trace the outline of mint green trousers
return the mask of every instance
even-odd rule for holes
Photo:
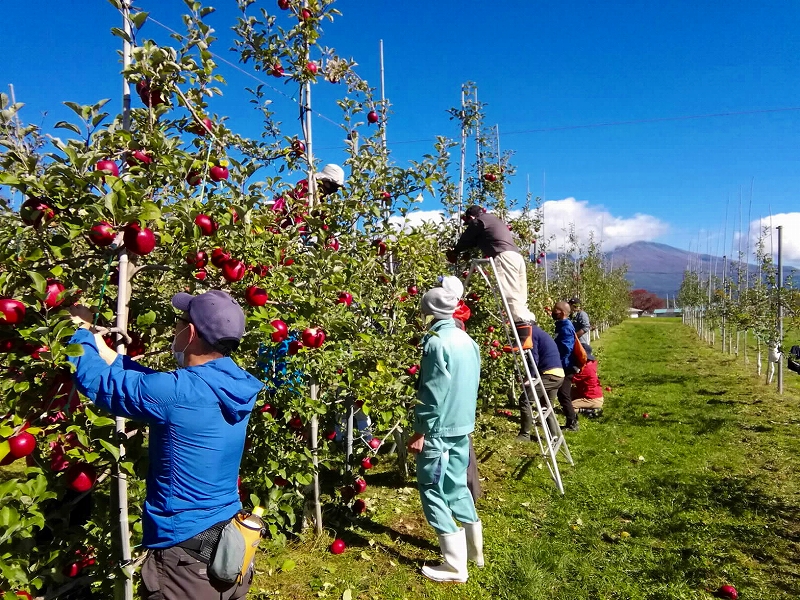
[[[472,497],[467,486],[467,469],[469,462],[469,435],[452,437],[434,438],[426,436],[423,449],[417,458],[417,477],[422,506],[426,519],[438,534],[454,533],[459,531],[454,519],[462,523],[472,523],[479,520]]]

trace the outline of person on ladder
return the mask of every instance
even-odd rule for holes
[[[512,235],[506,223],[480,206],[474,205],[468,208],[462,218],[466,227],[454,248],[447,253],[448,260],[453,263],[457,262],[459,255],[475,247],[479,248],[485,256],[493,258],[496,269],[496,277],[506,296],[513,321],[524,351],[532,348],[532,326],[535,321],[535,316],[527,307],[527,280],[525,259],[513,240]]]

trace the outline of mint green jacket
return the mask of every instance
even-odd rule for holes
[[[455,325],[453,318],[436,321],[424,338],[418,395],[419,402],[415,409],[414,432],[431,437],[451,437],[469,434],[474,430],[475,416],[480,375],[480,350],[471,337]]]

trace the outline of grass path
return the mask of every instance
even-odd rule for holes
[[[712,598],[710,591],[727,582],[736,585],[743,600],[800,599],[800,441],[798,434],[800,399],[792,393],[780,399],[722,354],[702,344],[692,330],[673,320],[631,320],[608,332],[598,347],[602,384],[612,386],[604,418],[594,421],[581,420],[581,430],[568,438],[577,465],[562,469],[567,494],[560,498],[538,456],[538,446],[513,443],[517,424],[492,414],[480,418],[475,440],[486,494],[477,507],[485,526],[487,568],[470,568],[470,579],[465,585],[435,585],[417,574],[420,564],[437,559],[435,536],[422,517],[414,483],[399,482],[390,470],[368,475],[367,515],[354,519],[352,530],[338,529],[350,546],[343,556],[328,555],[325,540],[293,543],[278,560],[291,559],[297,566],[289,572],[268,572],[265,561],[249,598],[343,598],[400,599],[649,599],[670,600]],[[341,516],[331,513],[325,523],[345,523]]]

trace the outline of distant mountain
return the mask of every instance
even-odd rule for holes
[[[650,242],[635,242],[607,253],[608,260],[615,265],[628,264],[627,277],[634,289],[643,288],[662,297],[677,295],[691,256],[692,266],[704,273],[715,272],[721,277],[723,270],[723,258],[705,254],[697,255],[668,245]],[[784,275],[787,276],[795,268],[784,265]],[[748,266],[753,273],[758,271],[757,265]]]

